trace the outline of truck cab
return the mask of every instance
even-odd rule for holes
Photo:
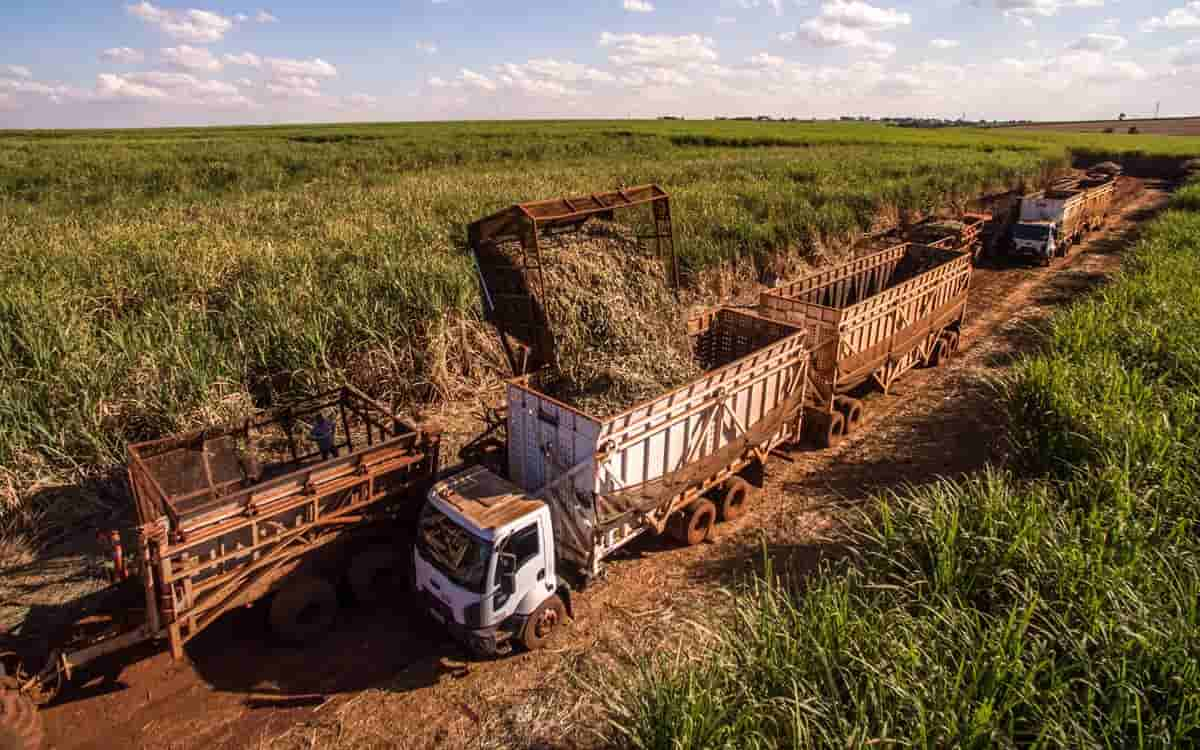
[[[517,486],[478,465],[433,486],[419,517],[414,555],[414,583],[420,605],[457,639],[479,655],[490,656],[509,653],[515,640],[530,649],[539,648],[569,613],[569,590],[557,572],[554,533],[550,509],[543,501],[528,496]]]
[[[1013,226],[1013,249],[1016,254],[1037,258],[1045,265],[1055,256],[1057,244],[1057,225],[1053,222],[1021,222]]]

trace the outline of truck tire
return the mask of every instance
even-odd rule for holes
[[[521,638],[522,643],[527,650],[534,651],[543,647],[550,639],[556,629],[566,621],[566,608],[560,596],[556,594],[545,601],[530,615],[523,628]]]
[[[397,595],[400,586],[403,582],[399,550],[388,544],[376,543],[369,546],[352,559],[347,575],[347,579],[356,602],[363,606],[376,606]]]
[[[691,546],[701,543],[708,537],[716,518],[716,507],[710,500],[702,499],[697,501],[676,516],[671,526],[672,536],[679,542],[687,546]]]
[[[721,521],[727,522],[732,521],[744,515],[750,501],[756,492],[756,488],[742,477],[736,476],[729,479],[724,485],[718,508]]]
[[[327,632],[337,619],[338,605],[336,589],[330,582],[316,576],[299,576],[291,581],[272,598],[269,615],[271,628],[281,640],[294,645],[299,645],[311,642]]]
[[[36,750],[41,747],[44,733],[41,717],[34,703],[27,697],[16,690],[0,683],[0,750]]]

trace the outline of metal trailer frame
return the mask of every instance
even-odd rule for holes
[[[605,557],[647,531],[661,534],[703,495],[742,474],[761,486],[761,469],[773,448],[799,438],[809,367],[808,335],[801,327],[731,308],[719,308],[688,321],[698,358],[710,369],[694,381],[602,420],[544,394],[532,375],[508,382],[509,479],[550,506],[561,555],[588,577],[598,574]]]
[[[381,529],[379,525],[413,519],[438,470],[440,435],[408,427],[390,410],[352,387],[344,387],[234,424],[129,446],[128,474],[137,510],[135,567],[139,570],[145,605],[145,621],[123,632],[110,632],[75,650],[55,652],[41,673],[26,680],[24,688],[40,703],[51,700],[74,670],[94,660],[148,640],[166,640],[174,659],[182,658],[184,646],[224,613],[253,603],[285,584],[286,579],[336,543]],[[269,479],[242,471],[230,477],[230,442],[275,427],[287,432],[288,460],[266,467]],[[294,435],[296,420],[328,408],[340,411],[346,454],[323,462],[318,453],[301,453]],[[183,492],[164,489],[162,481],[175,482],[182,472],[199,481]],[[350,431],[357,426],[360,445]]]
[[[554,364],[556,355],[552,322],[548,317],[540,240],[541,234],[575,231],[592,218],[613,219],[616,212],[649,205],[654,225],[653,235],[638,236],[638,240],[654,239],[658,257],[667,265],[668,275],[677,291],[680,285],[680,271],[673,235],[669,193],[656,185],[650,184],[581,196],[519,203],[468,225],[468,242],[477,266],[488,318],[498,329],[513,375],[523,375]],[[514,260],[500,250],[500,245],[516,242],[520,250]]]
[[[814,341],[808,404],[818,418],[811,422],[825,445],[834,445],[861,422],[865,405],[848,394],[871,380],[887,393],[898,378],[916,366],[934,365],[957,349],[969,294],[972,265],[970,252],[908,243],[825,269],[759,295],[759,315],[807,327]],[[896,283],[896,274],[906,272],[905,265],[917,266],[915,274]]]

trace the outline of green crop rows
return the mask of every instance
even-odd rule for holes
[[[125,444],[244,412],[250,386],[269,377],[285,391],[303,391],[347,379],[379,395],[416,398],[439,392],[438,372],[470,355],[450,356],[438,343],[454,321],[477,319],[478,297],[469,258],[464,252],[465,223],[513,202],[657,181],[673,194],[677,243],[689,274],[728,259],[752,260],[783,252],[805,253],[867,227],[877,215],[933,208],[1040,175],[1069,161],[1072,149],[1169,155],[1200,151],[1196,140],[957,130],[917,131],[866,125],[715,123],[551,122],[198,129],[121,132],[0,132],[0,470],[18,488],[38,474],[121,463]]]

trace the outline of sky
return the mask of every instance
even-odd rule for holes
[[[49,0],[38,3],[0,0],[0,128],[125,127],[256,123],[473,119],[768,115],[777,117],[914,116],[1052,120],[1147,116],[1200,114],[1200,0],[523,0],[321,0],[272,0],[269,6],[254,5],[265,0]]]

